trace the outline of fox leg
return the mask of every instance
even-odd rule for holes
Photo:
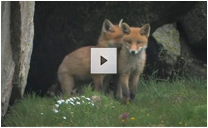
[[[119,77],[119,79],[117,87],[117,95],[116,93],[117,98],[122,99],[124,95],[125,100],[127,101],[130,99],[129,86],[128,88],[129,80],[129,74],[121,74]]]
[[[133,100],[134,100],[136,93],[137,88],[139,81],[140,74],[138,73],[133,73],[135,74],[131,75],[132,76],[131,80],[130,91],[130,99]]]
[[[63,74],[58,74],[58,78],[60,83],[62,92],[67,95],[70,95],[72,91],[72,90],[74,87],[74,77],[66,73],[61,73]]]
[[[121,99],[120,100],[123,98],[122,89],[122,85],[121,87],[120,83],[119,81],[116,87],[116,95],[115,95],[117,99]]]
[[[96,75],[92,75],[94,83],[95,89],[97,91],[101,91],[103,87],[103,82],[104,76],[99,74],[94,74]]]
[[[103,84],[103,89],[105,93],[105,94],[109,93],[109,89],[110,81],[112,77],[112,75],[107,75],[104,77]]]
[[[57,83],[52,85],[51,86],[46,93],[48,96],[54,96],[60,92],[60,84]]]

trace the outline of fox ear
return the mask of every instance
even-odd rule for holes
[[[122,18],[119,23],[119,27],[121,27],[123,20]]]
[[[148,38],[150,34],[150,25],[148,24],[146,24],[142,26],[140,30],[140,34],[143,35],[147,36]]]
[[[103,23],[102,31],[105,32],[110,32],[108,31],[113,32],[115,31],[113,26],[115,26],[107,19],[105,19],[105,21]]]
[[[129,25],[126,23],[122,23],[121,28],[123,33],[126,34],[130,34],[131,32]]]

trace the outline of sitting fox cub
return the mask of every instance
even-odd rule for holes
[[[90,49],[92,46],[88,46],[86,47],[82,47],[67,55],[62,62],[58,70],[58,79],[60,83],[62,92],[69,95],[71,94],[72,90],[75,86],[75,82],[78,81],[86,81],[93,80],[95,86],[95,90],[100,90],[102,86],[104,86],[109,83],[106,83],[105,80],[103,84],[103,82],[105,75],[99,74],[90,74]],[[102,30],[98,42],[97,46],[93,47],[117,47],[118,48],[122,46],[122,38],[124,34],[123,29],[124,29],[129,26],[125,23],[122,23],[122,19],[119,24],[120,25],[113,25],[109,20],[105,20],[103,24]]]
[[[123,45],[121,50],[118,56],[118,81],[117,85],[116,96],[118,99],[122,99],[123,98],[123,96],[126,101],[133,100],[135,97],[136,92],[139,81],[140,74],[142,73],[145,65],[146,57],[146,50],[148,42],[148,38],[150,33],[150,26],[147,24],[139,28],[131,27],[131,29],[128,25],[124,31],[129,34],[123,36]]]

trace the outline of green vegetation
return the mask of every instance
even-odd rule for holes
[[[197,78],[187,79],[178,79],[172,82],[162,81],[159,82],[155,79],[151,79],[147,81],[141,80],[136,97],[135,101],[128,104],[123,104],[113,98],[113,94],[106,95],[91,91],[90,87],[85,87],[85,93],[81,95],[69,97],[57,97],[53,98],[39,97],[33,94],[25,96],[21,101],[11,108],[11,110],[4,120],[6,126],[75,126],[79,127],[84,126],[124,126],[137,126],[135,127],[144,126],[188,126],[186,127],[195,126],[207,126],[207,84],[205,80]],[[98,97],[91,98],[91,97],[96,95]]]

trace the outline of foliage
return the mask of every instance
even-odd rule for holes
[[[123,104],[113,98],[113,94],[105,95],[101,93],[93,92],[90,87],[85,87],[85,94],[70,97],[62,96],[52,98],[40,97],[33,94],[28,95],[19,102],[15,106],[11,107],[11,111],[7,115],[5,121],[5,126],[74,126],[78,127],[87,126],[109,126],[113,127],[118,126],[158,126],[207,126],[207,100],[206,81],[198,78],[178,79],[171,82],[163,81],[158,82],[158,79],[151,78],[147,81],[141,80],[136,97],[135,101],[128,104]],[[98,100],[94,100],[96,96]]]

